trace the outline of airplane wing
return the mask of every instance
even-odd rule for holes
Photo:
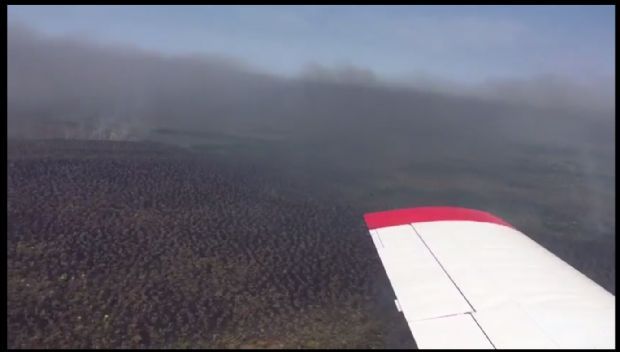
[[[396,308],[403,313],[415,340],[419,348],[615,348],[615,296],[604,289],[574,268],[501,219],[485,212],[456,207],[422,207],[364,214],[365,221],[396,296]]]

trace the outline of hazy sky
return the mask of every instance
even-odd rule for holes
[[[20,22],[47,34],[81,36],[112,42],[132,45],[169,54],[203,53],[224,55],[240,59],[253,66],[279,74],[295,75],[312,63],[327,65],[353,65],[370,69],[382,77],[402,79],[409,77],[423,76],[465,83],[476,83],[493,78],[526,78],[546,74],[554,74],[581,79],[609,79],[615,75],[615,6],[8,6],[9,23]]]

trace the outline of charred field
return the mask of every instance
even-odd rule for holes
[[[342,347],[415,347],[405,321],[393,306],[393,293],[362,220],[363,212],[401,207],[448,204],[483,209],[498,214],[607,289],[615,292],[614,239],[613,206],[589,211],[595,215],[586,217],[588,204],[600,204],[614,195],[606,192],[613,177],[601,173],[595,183],[585,184],[581,170],[570,162],[574,155],[565,150],[534,146],[504,149],[500,159],[475,157],[435,161],[419,156],[363,163],[356,156],[342,157],[329,141],[319,148],[309,144],[209,134],[202,142],[181,148],[173,143],[78,140],[11,140],[8,145],[7,251],[8,277],[8,347],[188,348],[203,347]]]
[[[322,203],[297,196],[274,176],[254,167],[232,166],[177,148],[154,143],[50,140],[9,142],[8,165],[7,233],[8,295],[8,347],[16,348],[225,347],[399,347],[414,346],[405,322],[393,308],[389,284],[357,210],[339,202]]]

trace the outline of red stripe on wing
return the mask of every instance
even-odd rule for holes
[[[430,206],[432,207],[420,207],[368,213],[363,216],[369,229],[374,229],[383,227],[400,225],[420,222],[439,221],[474,221],[492,223],[513,227],[506,221],[487,212],[471,209],[455,207]]]

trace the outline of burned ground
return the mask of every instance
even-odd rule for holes
[[[361,218],[365,211],[431,204],[455,204],[493,211],[611,291],[615,293],[614,242],[615,224],[604,208],[585,218],[589,205],[614,197],[605,191],[610,178],[603,174],[600,182],[588,186],[567,151],[521,148],[508,155],[514,160],[527,159],[513,164],[491,159],[467,159],[433,162],[416,157],[389,168],[389,160],[381,165],[364,165],[344,158],[336,168],[328,143],[321,151],[287,142],[283,147],[274,142],[209,135],[207,143],[184,149],[161,143],[64,140],[12,141],[8,144],[7,252],[8,278],[8,347],[414,347],[406,322],[393,306],[393,293]]]
[[[8,347],[242,347],[368,347],[411,346],[413,342],[403,320],[391,305],[389,284],[357,210],[337,202],[321,203],[295,196],[272,175],[263,176],[258,168],[224,165],[176,148],[146,143],[79,141],[45,141],[37,142],[14,142],[9,145],[8,176],[8,293]],[[393,329],[400,329],[401,335],[394,337]]]

